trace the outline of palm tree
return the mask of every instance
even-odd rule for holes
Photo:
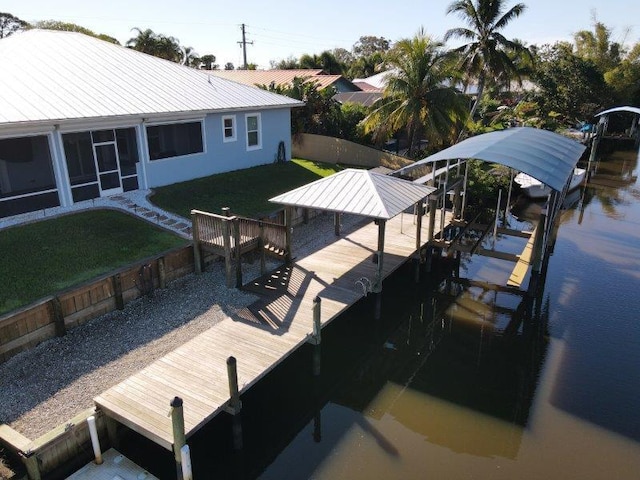
[[[364,120],[365,132],[373,132],[378,137],[406,129],[409,142],[409,156],[414,155],[421,139],[426,138],[433,144],[440,144],[453,137],[456,129],[467,117],[467,105],[463,95],[454,88],[456,81],[453,77],[453,70],[441,42],[435,41],[421,30],[411,39],[401,39],[388,54],[388,65],[394,70],[387,78],[387,83],[381,99],[374,104],[374,109]]]
[[[518,3],[506,11],[505,0],[457,0],[450,4],[446,14],[455,13],[467,24],[469,28],[460,27],[448,30],[445,35],[444,41],[456,36],[469,42],[453,50],[460,55],[462,68],[469,76],[477,78],[477,96],[470,113],[472,120],[482,96],[487,81],[498,82],[507,82],[514,76],[518,77],[518,70],[515,60],[516,56],[523,55],[530,57],[529,50],[519,42],[509,40],[500,33],[510,22],[519,16],[525,11],[526,7],[523,3]]]

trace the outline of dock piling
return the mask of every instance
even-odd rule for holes
[[[313,332],[311,341],[314,345],[313,358],[313,375],[318,377],[321,373],[321,302],[321,298],[317,295],[313,301]]]
[[[186,441],[184,421],[183,402],[181,398],[176,396],[170,403],[171,409],[171,414],[173,433],[173,444],[174,456],[176,463],[177,480],[183,480],[182,459],[181,451],[182,447],[186,445]]]
[[[239,393],[237,371],[237,362],[235,357],[231,356],[227,360],[227,367],[229,387],[230,397],[230,412],[233,416],[233,427],[232,425],[234,447],[237,451],[242,450],[243,446],[242,430],[242,426],[240,414],[241,410],[241,403]]]

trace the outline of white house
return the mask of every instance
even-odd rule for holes
[[[303,104],[293,99],[227,80],[78,33],[40,30],[30,30],[0,40],[0,217],[56,206],[67,206],[79,201],[140,188],[151,188],[219,173],[273,162],[282,142],[287,161],[291,151],[290,110]]]

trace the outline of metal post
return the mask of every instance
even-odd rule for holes
[[[514,170],[510,168],[510,178],[508,194],[507,201],[504,212],[503,223],[506,223],[508,210],[509,207],[511,202],[512,193],[512,189],[514,178]]]
[[[436,215],[437,203],[437,199],[429,198],[428,205],[429,213],[428,236],[428,241],[433,240],[434,236]]]
[[[292,259],[292,221],[293,209],[289,206],[285,206],[285,244],[286,253],[285,260],[288,264]]]
[[[497,234],[498,224],[500,213],[500,209],[502,193],[502,189],[500,189],[499,192],[496,209],[496,213],[495,217],[493,233],[493,238],[494,250],[497,240]]]
[[[468,174],[468,167],[470,159],[465,162],[465,170],[463,186],[462,197],[461,218],[464,218],[466,206],[467,197],[466,192],[467,192]]]
[[[174,456],[176,463],[176,470],[178,480],[183,480],[182,469],[182,462],[181,449],[186,443],[185,429],[184,424],[183,401],[181,398],[176,396],[170,403],[171,409],[171,414],[173,433],[173,446]]]

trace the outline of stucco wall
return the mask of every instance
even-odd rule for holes
[[[272,163],[276,158],[279,142],[284,141],[287,161],[291,158],[291,142],[290,109],[281,109],[239,112],[232,114],[208,114],[204,121],[204,153],[151,161],[145,158],[145,166],[148,184],[151,188],[194,179],[218,173]],[[262,148],[248,151],[246,141],[246,113],[252,114],[260,113],[261,122]],[[231,142],[223,142],[222,117],[235,114],[236,140]]]

